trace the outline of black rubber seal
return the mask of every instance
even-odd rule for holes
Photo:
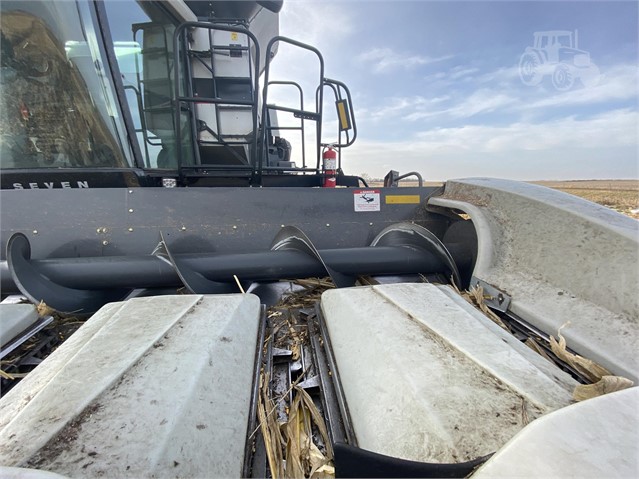
[[[466,477],[477,467],[486,461],[492,454],[468,462],[451,464],[439,463],[426,463],[401,459],[383,455],[342,443],[334,443],[335,472],[336,478],[462,478]]]

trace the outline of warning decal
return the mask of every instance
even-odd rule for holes
[[[354,190],[354,212],[361,212],[380,211],[380,190],[372,190]]]

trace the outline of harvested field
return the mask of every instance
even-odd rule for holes
[[[578,196],[593,202],[597,203],[639,220],[639,180],[576,180],[574,181],[538,181],[533,183],[545,186]]]

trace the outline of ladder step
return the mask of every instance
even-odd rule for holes
[[[270,104],[266,104],[268,109],[282,111],[292,113],[294,114],[294,117],[299,118],[317,121],[321,120],[321,115],[315,112],[307,111],[285,107]]]

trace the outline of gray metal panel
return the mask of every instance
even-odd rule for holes
[[[354,212],[354,189],[288,188],[220,188],[210,189],[188,188],[133,188],[119,189],[4,190],[0,194],[0,214],[1,222],[0,245],[4,260],[7,240],[12,233],[21,232],[28,236],[32,249],[32,258],[143,254],[149,254],[158,243],[161,230],[174,252],[241,252],[267,250],[282,225],[293,225],[304,231],[319,249],[366,246],[388,225],[402,221],[416,221],[440,236],[447,225],[442,219],[427,212],[421,204],[386,204],[385,195],[419,195],[422,202],[435,188],[381,188],[380,212]]]

